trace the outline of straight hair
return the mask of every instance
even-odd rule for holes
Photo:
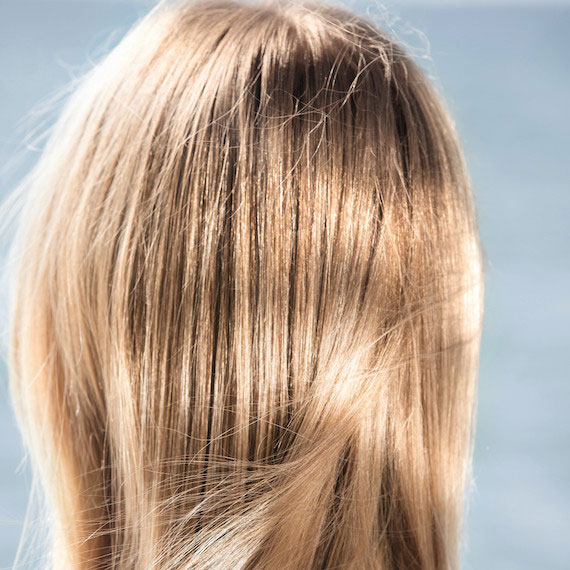
[[[12,251],[17,267],[11,291],[10,382],[17,418],[46,499],[51,535],[50,568],[84,570],[125,569],[459,569],[462,519],[470,479],[483,292],[482,256],[471,186],[455,126],[436,88],[402,45],[370,21],[344,8],[309,2],[244,2],[216,0],[160,3],[85,77],[66,105],[26,186],[26,201]]]

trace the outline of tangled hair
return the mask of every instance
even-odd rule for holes
[[[105,569],[445,569],[458,568],[465,493],[470,479],[475,394],[482,308],[482,257],[470,184],[454,125],[436,89],[402,46],[365,19],[342,8],[299,2],[248,3],[223,1],[161,3],[135,26],[117,47],[87,75],[66,106],[28,183],[29,192],[13,250],[18,263],[11,299],[10,373],[14,407],[50,510],[53,569]]]

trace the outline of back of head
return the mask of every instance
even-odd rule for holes
[[[339,8],[296,2],[255,4],[222,1],[161,3],[85,79],[69,102],[30,180],[29,199],[16,245],[19,267],[13,295],[11,361],[12,391],[18,417],[53,515],[53,564],[56,568],[185,569],[457,568],[464,491],[469,472],[481,305],[481,255],[469,182],[452,121],[428,79],[398,44],[366,20]]]

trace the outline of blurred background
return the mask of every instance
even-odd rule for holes
[[[478,427],[474,467],[475,486],[470,496],[465,543],[464,569],[570,569],[570,2],[470,0],[378,2],[358,0],[344,3],[393,31],[411,50],[444,95],[461,135],[473,183],[487,262],[486,309],[479,382]],[[45,114],[43,108],[60,108],[49,101],[109,50],[154,2],[130,0],[0,0],[0,199],[6,195],[36,160],[41,147],[33,138],[53,120],[54,112]],[[31,479],[9,400],[6,366],[2,361],[0,389],[0,568],[11,568],[22,526]],[[7,342],[7,322],[2,308],[2,346]]]

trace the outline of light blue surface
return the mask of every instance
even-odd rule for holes
[[[476,486],[470,504],[464,569],[570,569],[570,348],[570,94],[570,9],[562,7],[446,7],[389,8],[397,32],[419,52],[425,47],[418,35],[405,32],[411,25],[429,38],[432,60],[424,62],[441,87],[462,136],[476,194],[482,236],[488,261],[486,311],[480,375],[478,434],[474,469]],[[97,57],[110,36],[113,44],[145,8],[142,2],[65,2],[2,0],[0,7],[0,159],[2,165],[21,147],[25,132],[24,117],[30,108],[64,85],[73,73],[79,73],[90,56]],[[7,398],[6,376],[3,372],[0,393],[0,568],[11,566],[25,510],[28,478],[26,469],[17,471],[24,455]],[[0,191],[5,194],[36,156],[34,152],[0,169]],[[357,1],[356,8],[369,4]]]

